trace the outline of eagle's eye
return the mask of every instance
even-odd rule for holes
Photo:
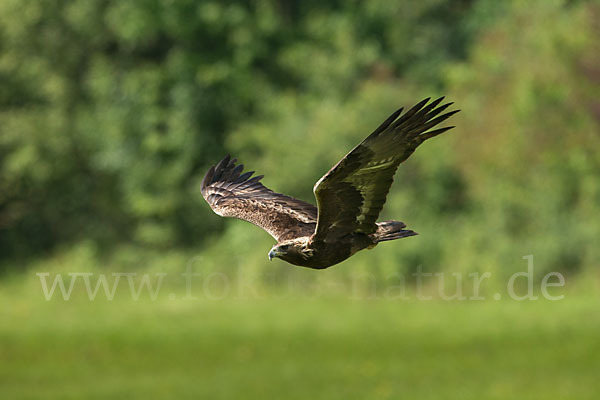
[[[289,246],[290,245],[283,245],[279,247],[279,249],[284,251],[288,250]]]

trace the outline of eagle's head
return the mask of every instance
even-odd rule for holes
[[[268,253],[269,261],[276,257],[296,265],[304,260],[307,260],[312,254],[312,250],[307,248],[307,244],[308,240],[304,238],[290,240],[277,243]]]

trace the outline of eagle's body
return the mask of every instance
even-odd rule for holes
[[[398,221],[376,222],[384,203],[398,165],[409,157],[422,142],[453,128],[449,127],[429,130],[458,111],[438,115],[452,103],[437,107],[443,98],[426,105],[430,99],[424,100],[401,116],[402,109],[398,110],[360,144],[351,151],[314,185],[318,207],[300,200],[271,191],[260,183],[262,176],[252,177],[253,171],[242,174],[243,165],[236,166],[236,161],[228,156],[208,171],[202,182],[202,195],[218,215],[243,219],[263,228],[279,242],[269,251],[269,258],[277,257],[296,265],[318,269],[323,269],[341,262],[360,250],[373,247],[380,242],[416,235],[413,231],[404,229],[406,224]]]

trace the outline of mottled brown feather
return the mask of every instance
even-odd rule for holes
[[[203,196],[215,213],[221,216],[238,218],[253,223],[266,231],[278,241],[312,235],[316,227],[317,209],[314,205],[305,202],[279,193],[274,192],[260,183],[263,176],[251,177],[254,171],[247,172],[242,175],[243,165],[236,165],[236,159],[232,159],[228,155],[215,166],[211,167],[203,179],[201,190]]]

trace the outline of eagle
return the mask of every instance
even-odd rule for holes
[[[366,138],[338,162],[313,187],[317,206],[271,190],[261,183],[262,175],[252,177],[254,171],[242,173],[244,166],[228,155],[208,170],[201,183],[201,193],[214,212],[220,216],[238,218],[252,223],[268,232],[277,242],[268,253],[268,259],[279,258],[294,265],[316,269],[324,269],[343,261],[362,249],[375,247],[378,243],[416,235],[414,231],[408,230],[403,222],[393,220],[377,222],[398,166],[410,156],[421,143],[451,129],[455,126],[432,129],[460,110],[444,112],[452,103],[440,105],[445,97],[430,102],[430,97],[420,102],[403,114],[403,107],[396,111]]]

